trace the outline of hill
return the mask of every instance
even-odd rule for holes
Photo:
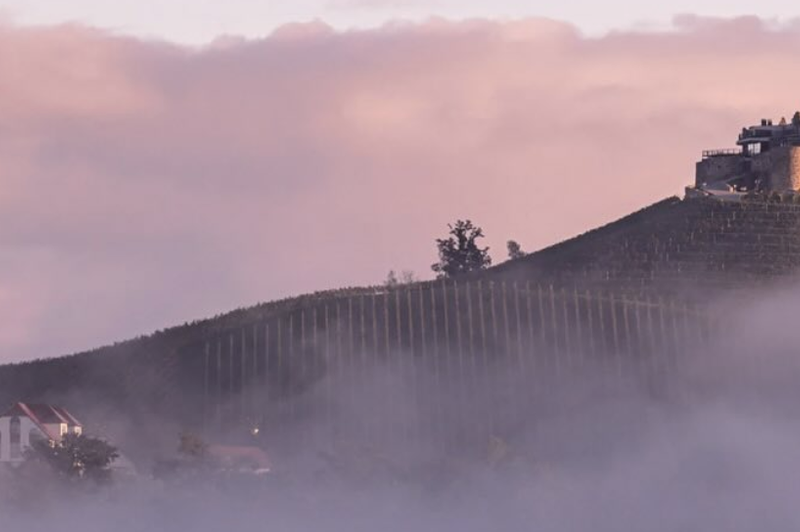
[[[534,278],[559,285],[576,285],[637,294],[651,293],[674,296],[690,300],[701,300],[716,292],[759,287],[796,274],[800,263],[800,204],[760,201],[726,202],[700,198],[685,201],[673,196],[614,222],[516,261],[501,264],[491,272],[500,277]]]
[[[415,434],[441,432],[446,421],[451,442],[478,425],[482,435],[510,430],[529,404],[547,405],[561,379],[579,374],[604,375],[616,383],[627,374],[637,374],[652,393],[661,394],[663,379],[676,369],[685,345],[704,339],[714,324],[701,307],[713,294],[743,290],[790,278],[800,268],[800,205],[752,200],[740,203],[669,198],[605,226],[519,259],[452,281],[426,282],[394,288],[366,287],[319,293],[255,306],[84,353],[0,367],[0,400],[58,401],[111,427],[121,412],[140,438],[149,438],[147,421],[155,411],[165,421],[207,432],[257,426],[280,427],[307,440],[312,426],[325,428],[327,436],[347,430],[361,438],[394,435],[387,425],[411,439]]]

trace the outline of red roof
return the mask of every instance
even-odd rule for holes
[[[60,435],[54,435],[46,428],[45,424],[59,424],[64,423],[72,427],[77,426],[82,426],[81,423],[64,408],[46,404],[31,404],[20,402],[15,403],[5,412],[0,417],[17,416],[28,417],[47,436],[51,439],[57,439]]]

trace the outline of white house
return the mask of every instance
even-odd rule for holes
[[[22,460],[24,450],[30,446],[32,441],[38,438],[54,442],[60,442],[63,436],[70,433],[81,434],[83,430],[82,424],[64,408],[45,404],[31,404],[19,402],[14,404],[0,416],[0,463],[7,462],[17,462]]]

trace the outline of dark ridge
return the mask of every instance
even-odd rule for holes
[[[211,401],[244,389],[248,378],[279,379],[272,386],[282,394],[304,393],[311,379],[320,379],[326,370],[319,338],[338,335],[339,348],[362,352],[373,345],[402,350],[416,359],[428,344],[458,346],[465,334],[468,351],[474,355],[482,349],[508,355],[508,339],[519,343],[518,354],[523,352],[522,328],[529,344],[547,350],[569,349],[577,330],[587,334],[586,324],[617,323],[629,330],[593,332],[592,343],[610,352],[620,345],[653,345],[657,340],[645,340],[646,323],[657,309],[678,328],[677,312],[712,295],[793,278],[800,266],[800,205],[759,201],[736,203],[702,199],[681,200],[673,196],[616,221],[530,255],[451,282],[429,281],[390,290],[384,287],[352,288],[322,292],[266,303],[159,331],[153,334],[66,357],[0,366],[0,401],[60,402],[84,416],[87,409],[105,410],[108,418],[121,411],[135,426],[145,426],[148,413],[158,410],[175,421],[185,411],[195,409],[194,416]],[[276,367],[270,359],[262,366],[245,366],[246,357],[267,345],[273,351],[286,349],[292,363]],[[215,349],[217,364],[225,356],[227,375],[209,370],[210,349]],[[209,400],[209,381],[213,378],[219,393]],[[442,329],[436,323],[449,314],[452,324]],[[277,343],[275,331],[284,331],[284,344]],[[272,327],[273,335],[266,339],[264,327]],[[342,341],[344,323],[351,332]],[[655,308],[651,302],[663,301],[670,303]],[[336,320],[322,317],[336,311]]]
[[[774,277],[795,273],[800,261],[800,205],[764,202],[725,203],[707,199],[682,200],[672,196],[612,222],[519,259],[501,263],[483,272],[465,276],[464,280],[515,280],[607,291],[636,290],[659,281],[678,282],[678,287],[695,287],[704,283],[705,273],[714,272],[709,287],[720,283],[722,288],[733,288],[768,281]],[[313,302],[384,292],[386,287],[372,286],[329,290],[263,303],[198,320],[76,354],[4,365],[0,368],[26,367],[79,357],[93,358],[113,354],[123,355],[145,345],[175,348],[196,338],[298,309]],[[660,286],[663,292],[675,293],[675,287]],[[417,284],[426,285],[438,281],[425,281]]]
[[[57,360],[67,361],[75,357],[85,357],[88,361],[100,356],[118,355],[123,357],[130,352],[145,348],[162,351],[176,348],[196,338],[235,328],[247,323],[265,320],[282,313],[289,313],[313,302],[386,292],[386,288],[382,286],[352,287],[322,291],[258,304],[240,308],[208,318],[200,319],[86,351],[72,354],[2,365],[0,368],[29,367],[39,367]],[[662,215],[668,208],[682,204],[678,197],[671,197],[610,223],[529,255],[522,259],[499,264],[485,271],[465,277],[472,281],[495,275],[517,274],[522,263],[529,263],[537,274],[532,280],[545,284],[554,281],[542,275],[544,271],[556,269],[554,262],[571,263],[581,258],[581,254],[586,255],[587,244],[593,245],[597,239],[613,237],[652,216]],[[422,281],[416,285],[427,285],[439,281]]]

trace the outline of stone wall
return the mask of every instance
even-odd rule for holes
[[[699,187],[726,180],[730,178],[750,172],[764,183],[768,190],[781,192],[794,191],[800,191],[800,147],[786,146],[775,148],[752,158],[752,166],[748,170],[743,156],[724,156],[710,157],[697,163],[696,168],[696,186]]]
[[[696,186],[700,186],[729,178],[742,173],[744,170],[744,157],[737,155],[710,157],[697,163],[696,168]]]
[[[753,172],[765,181],[769,190],[783,192],[800,190],[800,148],[791,146],[774,148],[770,151],[753,158]]]
[[[627,293],[637,298],[648,292],[702,301],[714,293],[761,286],[800,273],[800,204],[757,201],[732,202],[709,199],[675,200],[663,202],[604,227],[531,255],[524,260],[507,262],[491,270],[493,274],[579,288],[603,289],[617,294]]]

